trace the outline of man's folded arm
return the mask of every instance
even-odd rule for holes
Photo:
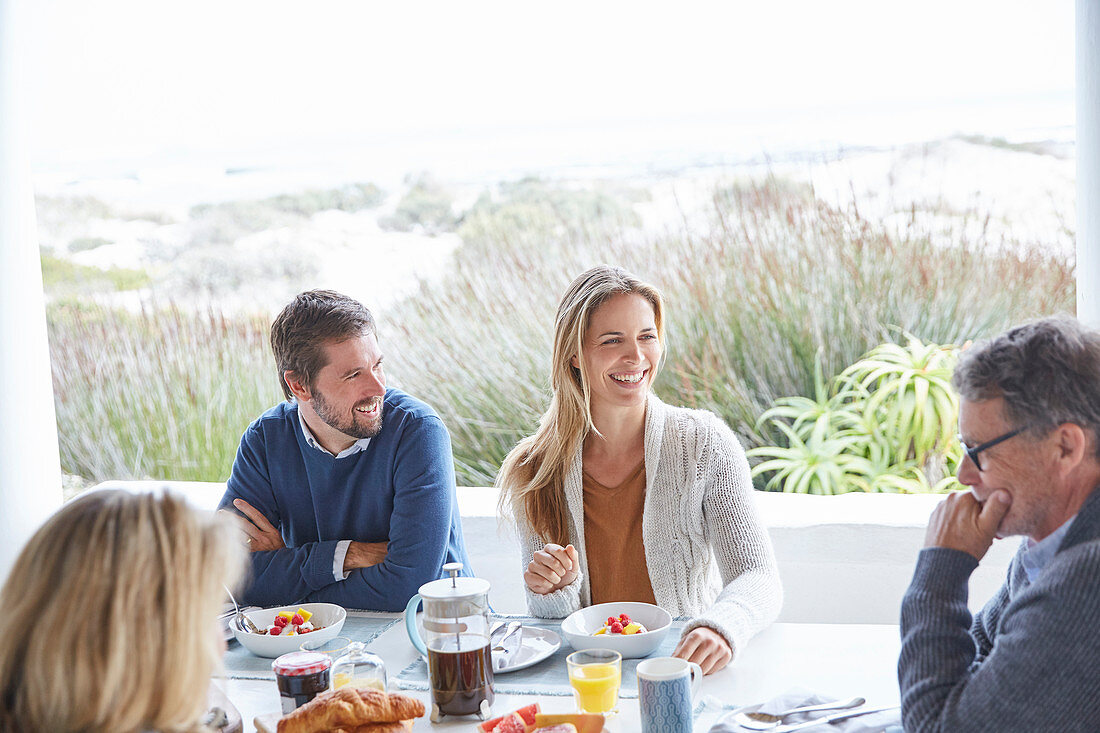
[[[242,597],[243,603],[265,606],[291,604],[305,599],[308,594],[335,583],[332,564],[338,540],[304,543],[298,547],[250,553],[249,561],[250,571]],[[266,462],[258,448],[257,436],[252,435],[253,427],[243,437],[219,508],[244,516],[233,504],[234,499],[243,499],[262,514],[276,527],[281,527],[281,518],[271,485]]]
[[[449,435],[438,417],[419,418],[402,436],[395,460],[395,491],[386,558],[377,565],[353,570],[344,581],[327,585],[310,593],[309,600],[331,602],[350,608],[396,611],[402,609],[423,583],[439,578],[446,555],[450,535],[452,514],[456,512],[453,461]]]
[[[1077,548],[1052,563],[1033,587],[1022,591],[1003,615],[993,648],[980,664],[974,664],[978,649],[969,631],[969,613],[966,609],[966,582],[977,563],[960,551],[928,547],[921,554],[913,586],[902,603],[902,650],[899,664],[904,728],[907,732],[950,731],[1083,730],[1099,711],[1100,679],[1081,671],[1091,669],[1100,650],[1092,626],[1100,604],[1100,591],[1095,578],[1087,577],[1098,558],[1083,563]]]

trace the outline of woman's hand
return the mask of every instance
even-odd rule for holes
[[[699,664],[704,674],[710,674],[723,668],[732,660],[733,652],[727,640],[715,630],[701,625],[682,637],[672,656],[685,659]]]
[[[544,546],[542,550],[536,551],[523,577],[528,589],[537,594],[544,595],[558,590],[570,584],[577,578],[579,565],[579,553],[571,543],[564,547],[552,543]]]

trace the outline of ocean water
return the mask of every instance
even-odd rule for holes
[[[279,144],[245,145],[232,151],[220,147],[199,132],[169,149],[58,159],[39,156],[33,172],[38,192],[52,194],[92,194],[134,205],[174,208],[201,202],[254,197],[356,181],[371,181],[393,191],[409,176],[425,171],[453,184],[487,184],[529,176],[570,179],[674,177],[702,169],[731,169],[746,165],[835,158],[859,150],[884,149],[959,135],[976,135],[1016,142],[1048,141],[1071,145],[1074,138],[1074,101],[1071,93],[1052,94],[931,104],[909,103],[851,105],[720,114],[692,119],[667,118],[606,120],[567,124],[478,126],[412,129],[386,134],[353,135],[333,139],[311,134]]]

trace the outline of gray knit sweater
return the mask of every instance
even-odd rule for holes
[[[1095,490],[1083,505],[1055,555],[1034,583],[1029,584],[1018,553],[1011,564],[1006,582],[972,621],[967,606],[968,579],[978,563],[969,553],[943,548],[922,549],[912,583],[902,602],[899,673],[904,729],[909,733],[929,731],[1049,732],[1100,731],[1100,490]]]
[[[646,493],[642,524],[644,550],[653,591],[658,604],[675,616],[692,616],[684,631],[703,625],[716,629],[729,642],[736,657],[752,636],[775,620],[781,607],[782,591],[771,543],[754,505],[749,470],[743,449],[727,425],[710,412],[668,406],[651,394],[647,403],[645,434]],[[527,590],[528,612],[540,617],[562,617],[590,603],[583,515],[582,461],[579,451],[564,480],[572,541],[580,555],[580,574],[573,583],[551,594],[539,595]],[[525,523],[520,528],[523,569],[544,544]]]

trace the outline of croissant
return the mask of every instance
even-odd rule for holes
[[[412,720],[405,720],[405,721],[386,723],[375,723],[367,724],[353,728],[337,728],[329,733],[405,733],[412,730]]]
[[[350,687],[343,687],[333,691],[325,692],[281,719],[277,726],[277,733],[395,733],[408,729],[402,721],[423,716],[425,710],[424,704],[415,698],[397,693],[385,693],[371,689],[358,690]]]

